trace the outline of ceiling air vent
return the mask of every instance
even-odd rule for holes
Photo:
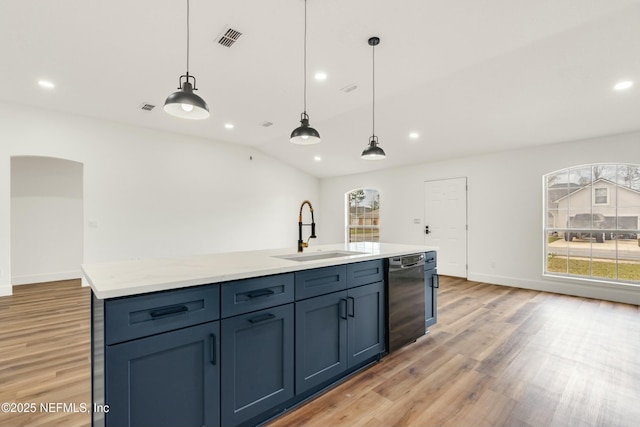
[[[145,111],[150,111],[154,109],[155,107],[156,106],[148,103],[143,103],[140,108]]]
[[[227,26],[220,34],[217,39],[218,43],[226,47],[230,47],[238,40],[242,33],[238,31],[228,27]]]

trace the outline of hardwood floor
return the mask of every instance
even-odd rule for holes
[[[271,422],[270,427],[293,426],[592,426],[636,426],[640,417],[640,310],[635,306],[484,284],[441,276],[438,324],[432,327],[429,334],[304,406]]]
[[[26,408],[13,407],[27,412],[0,412],[0,426],[90,426],[90,414],[82,412],[81,404],[90,406],[91,399],[90,360],[90,289],[81,287],[80,279],[39,284],[15,286],[13,296],[0,297],[0,403],[36,404]],[[47,413],[39,405],[52,403],[75,404],[75,407],[47,406]]]
[[[427,335],[312,401],[270,423],[270,427],[293,426],[635,426],[640,418],[640,309],[635,306],[484,284],[441,276],[438,322]],[[57,402],[80,405],[90,403],[90,360],[89,289],[80,287],[80,281],[63,281],[14,287],[14,296],[0,297],[0,402],[35,403],[39,406],[34,413],[0,413],[0,426],[86,426],[90,424],[89,413],[59,410],[47,413],[40,410],[39,403]]]

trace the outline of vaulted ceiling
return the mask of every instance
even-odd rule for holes
[[[177,89],[179,76],[186,71],[186,0],[95,0],[20,1],[0,0],[1,100],[253,147],[321,178],[423,162],[640,130],[640,0],[308,0],[308,82],[307,109],[312,125],[322,134],[318,145],[298,146],[288,142],[289,134],[298,125],[303,106],[303,0],[190,0],[190,71],[197,79],[198,94],[208,102],[212,117],[203,121],[186,121],[168,115],[161,109],[166,97]],[[359,159],[372,131],[372,51],[366,40],[373,35],[382,39],[376,50],[376,132],[388,158],[372,162]],[[217,41],[227,27],[243,33],[232,47],[224,47]],[[628,91],[613,91],[614,84],[627,79],[637,83]],[[36,83],[42,79],[53,81],[55,89],[45,90]],[[313,78],[318,70],[328,74],[323,82]],[[157,106],[151,112],[140,109],[146,103]],[[411,131],[420,134],[415,140],[409,137]]]

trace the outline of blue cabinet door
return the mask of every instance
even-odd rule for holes
[[[143,426],[170,427],[177,426],[220,426],[220,417],[219,322],[215,321],[106,347],[106,390],[105,403],[109,405],[109,411],[106,415],[106,426],[129,427]]]
[[[296,393],[300,394],[338,375],[347,369],[347,291],[341,291],[297,302],[295,307],[296,325],[295,337],[296,355],[295,371],[296,375]]]
[[[222,365],[223,369],[221,378],[222,388],[222,425],[228,427],[240,425],[288,400],[294,396],[294,303],[284,305],[224,319],[221,324]]]
[[[439,280],[436,269],[425,270],[425,330],[437,323],[437,292],[439,285]]]
[[[347,300],[348,332],[348,366],[351,367],[365,361],[382,353],[385,349],[385,306],[384,281],[349,289]]]

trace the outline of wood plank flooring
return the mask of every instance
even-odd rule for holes
[[[449,277],[441,277],[438,324],[432,327],[429,334],[304,406],[271,422],[270,427],[299,426],[505,426],[637,426],[640,419],[640,312],[638,306],[483,284]]]
[[[429,334],[300,408],[286,414],[270,423],[270,427],[299,426],[593,426],[636,426],[640,417],[640,309],[636,306],[484,284],[441,276],[438,324],[432,327]],[[0,298],[0,402],[30,403],[51,402],[90,404],[90,358],[89,289],[80,287],[80,281],[62,281],[14,287],[14,295]],[[89,426],[89,413],[60,411],[45,413],[39,410],[34,413],[0,413],[0,426]]]
[[[91,401],[90,356],[90,289],[81,287],[80,279],[39,284],[14,286],[12,296],[0,297],[0,403],[35,404],[35,411],[28,407],[28,412],[16,413],[0,412],[0,426],[90,426],[90,413],[83,413],[80,404],[88,405],[89,410]],[[47,407],[48,413],[40,409],[40,404],[64,403],[77,405],[67,408]]]

